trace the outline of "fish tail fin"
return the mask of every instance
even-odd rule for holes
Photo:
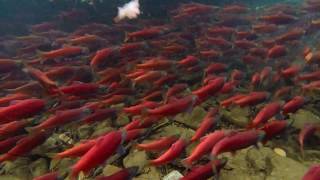
[[[247,130],[254,129],[255,127],[253,123],[249,123],[246,127]]]
[[[0,163],[4,162],[5,161],[13,160],[15,158],[9,154],[5,153],[7,154],[2,154],[4,155],[0,156]]]
[[[124,42],[127,42],[131,40],[131,38],[128,32],[125,32],[125,37]]]
[[[46,153],[46,156],[55,160],[62,159],[63,157],[58,153]]]
[[[304,152],[304,148],[303,144],[301,145],[300,146],[300,150],[302,158],[303,160],[305,156]]]
[[[25,130],[29,133],[33,133],[38,131],[38,128],[35,126],[31,127],[25,127]]]
[[[188,169],[190,169],[192,165],[192,163],[189,158],[186,158],[182,160],[182,162],[183,166],[187,168]]]

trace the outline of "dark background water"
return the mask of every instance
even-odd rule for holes
[[[112,18],[116,16],[117,12],[117,7],[121,6],[125,3],[129,2],[129,0],[104,0],[101,2],[97,0],[94,6],[87,3],[83,3],[79,0],[7,0],[0,0],[0,35],[14,33],[22,34],[27,31],[27,24],[34,24],[45,21],[53,20],[57,18],[57,15],[64,11],[69,11],[72,9],[82,9],[87,12],[87,16],[82,23],[89,22],[101,22],[108,23],[112,21]],[[173,8],[182,3],[191,2],[198,2],[208,4],[219,5],[237,3],[246,4],[250,6],[255,6],[279,2],[279,0],[236,0],[194,0],[192,1],[188,0],[140,0],[141,9],[143,13],[141,17],[158,17],[165,16],[168,10]]]

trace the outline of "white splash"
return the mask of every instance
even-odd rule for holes
[[[126,18],[131,19],[137,18],[140,13],[141,13],[139,7],[139,0],[133,0],[127,3],[122,7],[118,7],[118,15],[114,19],[115,22],[119,22],[121,20]]]

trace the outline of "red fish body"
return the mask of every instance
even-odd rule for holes
[[[256,72],[256,73],[253,74],[251,78],[251,85],[256,86],[260,83],[260,74]]]
[[[78,108],[76,109],[67,110],[63,111],[59,111],[53,116],[40,123],[40,124],[31,128],[31,129],[36,131],[39,130],[43,129],[44,130],[51,129],[58,126],[71,122],[78,121],[91,113],[91,110],[90,110],[86,108]]]
[[[305,102],[305,98],[301,96],[297,96],[295,97],[285,104],[284,105],[282,109],[283,109],[283,114],[293,113],[295,112],[303,106]]]
[[[205,180],[209,178],[214,175],[216,175],[213,173],[218,173],[221,168],[223,168],[227,161],[226,159],[222,159],[220,160],[215,160],[204,165],[201,165],[194,168],[183,177],[179,180]]]
[[[16,145],[19,140],[25,137],[25,135],[17,135],[19,136],[15,136],[4,139],[6,140],[1,140],[0,143],[0,153],[5,153],[7,152]]]
[[[298,66],[292,66],[288,68],[281,71],[281,75],[286,78],[291,78],[298,74],[300,70],[300,67]]]
[[[256,24],[258,25],[253,25],[252,30],[253,28],[254,32],[261,34],[273,33],[274,32],[277,30],[277,26],[273,24]]]
[[[239,81],[228,81],[230,82],[226,82],[220,90],[219,93],[223,94],[227,94],[232,92],[235,88],[235,87],[238,83],[237,82]]]
[[[0,136],[1,138],[4,137],[17,133],[22,130],[23,130],[23,128],[30,122],[26,120],[20,120],[18,121],[14,121],[10,122],[0,125]]]
[[[263,130],[265,133],[264,142],[271,139],[277,135],[278,135],[284,131],[289,125],[287,120],[275,120],[270,122],[269,122],[264,125],[260,130]]]
[[[34,68],[29,66],[30,67],[28,67],[22,70],[32,76],[34,78],[47,88],[48,88],[48,90],[56,89],[57,88],[57,84],[52,80],[43,72],[38,69]]]
[[[241,71],[237,69],[236,69],[232,71],[230,76],[230,80],[233,82],[236,81],[240,80],[239,81],[243,79],[244,75],[245,74]]]
[[[44,94],[44,89],[43,87],[39,82],[35,81],[29,81],[31,82],[22,85],[13,89],[7,89],[8,92],[13,93],[20,93],[30,95],[40,95]]]
[[[268,93],[266,92],[252,92],[248,95],[245,95],[247,96],[241,98],[234,101],[235,104],[241,106],[239,107],[250,106],[261,103],[262,102],[268,98]]]
[[[168,90],[165,96],[165,98],[167,101],[169,97],[170,99],[170,97],[175,95],[183,91],[188,88],[188,85],[186,84],[175,84],[175,85],[168,89]]]
[[[320,80],[320,71],[315,71],[313,72],[312,72],[304,74],[298,76],[298,80],[303,81],[307,80],[309,81],[316,80]]]
[[[216,121],[216,117],[219,109],[213,108],[209,110],[207,114],[202,121],[200,125],[191,139],[192,142],[197,140],[201,138],[208,130],[209,129],[213,126]]]
[[[104,120],[111,117],[115,117],[116,116],[116,112],[118,112],[114,109],[108,108],[104,109],[99,109],[97,110],[93,113],[82,120],[84,123],[88,123],[97,122]]]
[[[225,78],[219,77],[221,78],[217,78],[211,81],[206,85],[192,92],[192,94],[197,96],[200,101],[202,101],[206,99],[208,97],[215,94],[216,93],[223,87],[225,80]]]
[[[260,82],[264,82],[270,75],[272,71],[272,67],[268,66],[264,68],[263,68],[260,74]]]
[[[146,117],[140,120],[141,119],[135,119],[129,123],[125,126],[124,125],[124,129],[128,131],[129,130],[144,128],[148,128],[149,127],[155,123],[159,120],[157,117]]]
[[[257,127],[262,124],[269,120],[270,118],[274,116],[278,113],[280,112],[281,108],[281,104],[277,102],[273,102],[268,104],[259,111],[259,112],[253,120],[251,124],[250,125],[251,128],[253,128]]]
[[[320,177],[320,166],[318,163],[317,165],[313,165],[304,175],[302,178],[302,180],[318,180]]]
[[[167,137],[163,137],[159,139],[148,143],[139,144],[138,143],[136,147],[139,149],[147,151],[158,151],[168,148],[166,147],[170,147],[173,143],[177,141],[179,139],[175,136],[169,136]]]
[[[119,171],[111,175],[107,176],[97,177],[96,180],[129,180],[137,173],[138,169],[134,167],[130,168],[126,168]]]
[[[137,83],[150,82],[160,78],[160,77],[164,75],[164,73],[160,71],[148,71],[148,72],[134,79],[133,78],[134,83]]]
[[[88,140],[80,144],[76,145],[71,148],[64,150],[64,151],[57,154],[56,154],[54,158],[59,159],[65,158],[80,157],[90,150],[96,143],[97,141],[97,139],[91,139],[93,140]]]
[[[78,96],[90,94],[95,93],[100,89],[100,86],[98,84],[90,83],[76,83],[68,86],[65,86],[61,87],[57,90],[65,94],[71,95],[75,95]]]
[[[124,142],[129,142],[140,137],[141,135],[145,134],[147,130],[142,128],[138,129],[136,129],[128,130],[125,138]]]
[[[56,58],[69,56],[81,54],[84,51],[83,48],[79,47],[66,47],[59,49],[50,51],[48,52],[43,52],[41,55],[43,59],[52,59]]]
[[[168,84],[174,82],[177,78],[177,76],[173,74],[166,74],[168,75],[164,76],[161,77],[153,83],[156,87],[160,87],[166,84]]]
[[[290,86],[285,86],[283,87],[282,87],[279,89],[274,93],[274,97],[278,98],[282,96],[284,96],[290,94],[290,92],[292,89],[292,87]]]
[[[125,41],[130,41],[134,40],[133,41],[137,39],[144,39],[151,38],[156,36],[161,35],[165,33],[165,31],[160,28],[147,28],[149,29],[144,29],[139,31],[128,33]]]
[[[119,131],[113,131],[98,139],[96,144],[86,153],[82,156],[79,160],[72,168],[72,177],[76,176],[82,171],[87,174],[91,169],[101,164],[111,157],[121,145],[121,144],[124,140],[124,138],[121,132]]]
[[[208,44],[218,47],[221,49],[227,49],[232,47],[232,44],[228,41],[220,37],[217,38],[207,37],[207,40]]]
[[[279,13],[277,14],[266,16],[262,16],[260,19],[266,22],[275,24],[279,25],[277,24],[286,24],[294,22],[297,19],[293,16],[282,13]]]
[[[268,58],[277,58],[285,56],[287,54],[287,50],[285,46],[281,45],[277,45],[273,46],[273,47],[269,49],[267,54]]]
[[[169,149],[156,159],[150,161],[150,164],[156,166],[162,165],[167,163],[171,161],[181,154],[187,145],[188,144],[185,139],[180,138],[174,143],[173,143]]]
[[[317,125],[311,124],[306,124],[300,132],[298,136],[298,141],[300,146],[300,150],[302,154],[303,156],[304,154],[304,144],[305,140],[311,136],[317,131],[319,127],[315,126]]]
[[[196,101],[196,97],[191,95],[177,100],[174,102],[167,104],[161,106],[150,110],[147,110],[147,114],[153,116],[162,116],[160,117],[167,116],[173,116],[178,114],[179,113],[185,112],[189,110],[194,106]]]
[[[21,62],[20,61],[16,61],[11,59],[0,59],[0,73],[5,73],[12,72],[12,71],[17,69],[21,66]]]
[[[130,114],[135,115],[139,115],[141,114],[143,110],[156,108],[157,107],[159,106],[159,103],[151,101],[145,101],[139,104],[124,108],[123,109],[124,112]]]
[[[18,141],[15,147],[14,147],[5,154],[0,157],[0,162],[2,162],[8,160],[13,160],[20,156],[21,156],[25,155],[31,151],[36,147],[42,144],[47,138],[47,132],[43,131],[40,131],[33,134],[27,136],[23,138]]]
[[[227,69],[227,65],[222,63],[213,63],[209,65],[208,66],[205,70],[205,74],[209,74],[222,72],[226,70]]]
[[[52,173],[48,173],[34,178],[33,180],[58,180],[62,177],[60,177],[58,172],[50,172]]]
[[[221,106],[226,108],[227,107],[234,103],[235,101],[242,98],[246,96],[247,95],[242,94],[238,94],[233,96],[232,96],[220,102],[220,104]]]
[[[232,135],[225,137],[218,142],[212,149],[211,153],[211,157],[212,159],[216,158],[219,154],[226,152],[232,152],[257,144],[262,138],[264,134],[263,131],[252,130],[248,130],[250,131],[238,132]]]
[[[198,64],[199,62],[198,58],[195,57],[191,55],[188,56],[178,62],[179,65],[184,67],[188,67]]]
[[[192,165],[192,162],[199,160],[202,156],[210,152],[210,151],[214,146],[219,141],[226,136],[226,132],[222,130],[218,130],[211,133],[209,134],[204,137],[192,152],[183,162],[185,165],[190,166]]]
[[[174,61],[167,60],[163,59],[152,59],[142,64],[138,64],[136,67],[138,68],[136,69],[153,70],[164,70],[169,68],[173,66],[174,65]]]
[[[111,57],[114,53],[114,49],[112,48],[105,48],[103,49],[102,49],[96,52],[95,56],[94,56],[90,62],[90,66],[94,68],[95,68],[101,65],[102,63],[103,65],[103,60],[104,62],[107,58]]]
[[[235,29],[234,28],[226,27],[212,27],[207,29],[209,35],[214,36],[221,36],[228,37],[235,33]]]
[[[8,122],[12,120],[18,120],[22,118],[25,118],[30,117],[40,112],[45,107],[45,103],[43,100],[39,99],[28,99],[24,100],[21,100],[19,101],[15,104],[4,107],[0,109],[0,122],[5,123],[3,122]]]
[[[299,39],[304,35],[305,31],[303,29],[297,28],[295,29],[294,29],[288,32],[277,37],[276,38],[276,42],[279,43],[284,43],[288,41],[298,40]]]
[[[246,40],[236,40],[234,43],[236,47],[243,49],[248,49],[256,47],[257,45],[253,42]]]
[[[130,54],[128,53],[132,53],[136,51],[142,50],[148,47],[148,44],[144,42],[137,42],[133,43],[130,43],[122,44],[120,48],[119,47],[119,51],[120,55],[124,56]]]

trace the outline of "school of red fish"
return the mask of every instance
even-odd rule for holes
[[[218,177],[220,169],[227,163],[227,159],[220,157],[223,153],[232,152],[252,146],[262,145],[288,130],[292,122],[288,120],[289,115],[296,112],[307,104],[317,103],[317,98],[311,95],[320,91],[320,51],[317,45],[320,29],[320,0],[306,0],[302,6],[279,4],[261,9],[252,9],[243,5],[234,4],[221,7],[195,3],[183,4],[169,12],[168,20],[144,19],[110,25],[95,23],[81,25],[71,32],[60,31],[58,20],[73,20],[81,17],[81,12],[73,11],[61,13],[60,19],[31,26],[29,35],[14,37],[2,37],[0,44],[11,49],[0,53],[1,92],[0,107],[0,162],[13,161],[22,156],[28,156],[32,150],[41,145],[54,133],[69,130],[61,128],[70,125],[74,127],[84,124],[98,124],[104,121],[115,121],[120,114],[125,114],[130,118],[130,122],[111,131],[90,139],[73,138],[80,143],[66,149],[62,149],[54,155],[53,159],[72,158],[79,158],[66,175],[61,175],[57,170],[36,178],[34,180],[56,179],[67,176],[71,179],[75,179],[82,173],[89,177],[95,169],[104,164],[116,154],[121,158],[128,150],[122,147],[134,148],[144,151],[158,152],[158,157],[149,161],[149,166],[162,166],[182,157],[181,163],[186,169],[183,180],[199,180],[211,177]],[[188,116],[197,105],[202,107],[208,111],[191,138],[183,136],[164,136],[158,139],[148,139],[148,135],[154,131],[165,120],[173,121],[177,114]],[[252,108],[251,121],[246,128],[236,128],[222,129],[217,126],[220,111],[235,106]],[[297,141],[303,156],[303,148],[308,139],[320,130],[320,124],[306,124],[297,134]],[[101,180],[108,179],[127,180],[140,173],[133,167],[123,169],[110,176],[91,177]],[[320,179],[320,165],[315,165],[304,175],[303,180],[313,180]],[[198,143],[191,153],[183,157],[186,147],[194,143]],[[151,140],[145,144],[141,140]]]

